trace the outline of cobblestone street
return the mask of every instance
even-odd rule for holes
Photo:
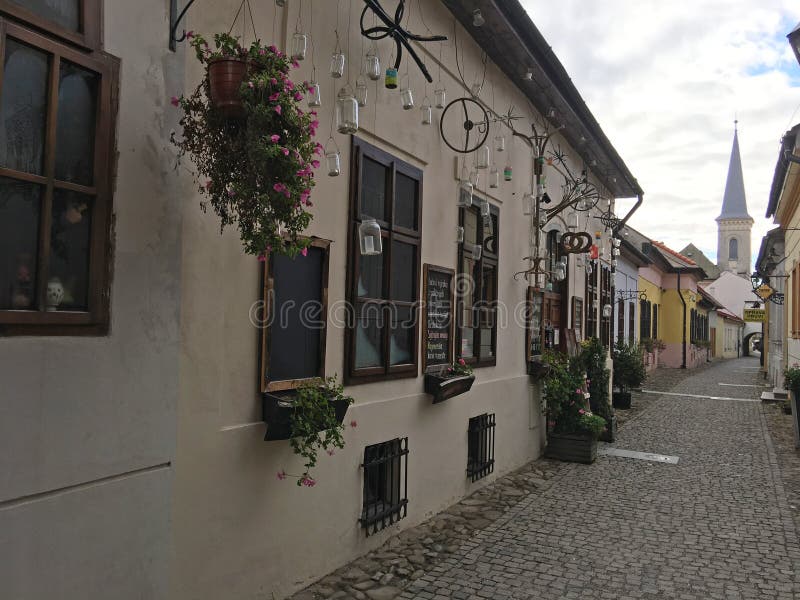
[[[677,599],[800,598],[800,546],[767,421],[773,409],[757,401],[763,388],[756,359],[749,358],[709,364],[696,371],[658,371],[633,400],[641,408],[630,411],[614,448],[678,457],[677,464],[601,455],[593,466],[539,461],[487,487],[423,525],[394,538],[388,544],[295,597],[435,599],[506,598]],[[671,395],[653,394],[647,390],[668,391]]]

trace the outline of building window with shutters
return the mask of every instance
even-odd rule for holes
[[[651,319],[651,302],[646,300],[640,300],[640,338],[652,338]]]

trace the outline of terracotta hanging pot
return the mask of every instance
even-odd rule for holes
[[[241,118],[245,115],[240,94],[240,87],[247,73],[247,64],[244,60],[233,58],[224,58],[208,63],[208,74],[212,106],[218,110],[227,118]]]

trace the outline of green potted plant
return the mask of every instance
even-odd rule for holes
[[[325,379],[315,379],[304,383],[296,390],[278,393],[264,393],[263,398],[263,413],[267,428],[265,440],[269,441],[289,439],[294,452],[305,459],[304,472],[299,478],[297,485],[301,485],[301,480],[310,478],[309,472],[316,464],[317,456],[320,451],[332,452],[334,447],[344,448],[343,432],[344,428],[343,422],[348,408],[353,401],[352,397],[345,395],[343,386],[337,381],[336,377],[329,377]]]
[[[220,219],[221,229],[233,224],[238,228],[244,251],[263,259],[266,252],[276,252],[294,256],[307,253],[308,241],[301,236],[312,218],[310,196],[322,146],[313,140],[319,123],[314,112],[306,112],[299,106],[305,94],[311,90],[308,83],[292,82],[289,70],[297,64],[273,46],[264,46],[257,42],[246,48],[229,34],[216,34],[214,50],[201,36],[192,36],[191,42],[200,61],[207,66],[205,77],[191,95],[172,98],[172,103],[184,112],[181,118],[182,136],[172,135],[179,150],[179,159],[188,154],[192,161],[204,212],[210,206]]]
[[[434,404],[438,403],[458,395],[463,394],[470,390],[475,380],[471,367],[467,365],[463,358],[437,372],[425,373],[424,388],[426,393],[432,395]]]
[[[636,345],[630,345],[619,341],[616,346],[613,361],[613,382],[618,391],[612,392],[612,403],[614,408],[625,409],[631,409],[631,389],[639,387],[647,377],[641,348]]]
[[[600,436],[600,441],[612,442],[616,440],[617,420],[609,395],[610,370],[606,368],[606,349],[598,338],[591,337],[580,343],[580,351],[576,359],[586,375],[588,388],[590,396],[590,406],[593,413],[605,419],[607,426]]]
[[[789,396],[788,411],[786,405],[784,405],[784,411],[785,413],[794,415],[793,421],[795,444],[795,448],[800,448],[800,410],[798,410],[798,396],[800,396],[800,365],[794,363],[791,367],[787,367],[784,371],[785,386],[789,391]]]
[[[548,457],[571,462],[592,463],[596,459],[598,438],[607,427],[605,419],[593,413],[588,405],[585,388],[586,380],[581,362],[577,358],[571,360],[561,353],[549,352],[543,356],[550,366],[549,372],[544,379],[544,398],[546,405],[545,411],[547,416],[547,445],[545,453]]]

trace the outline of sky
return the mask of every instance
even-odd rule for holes
[[[800,120],[800,68],[785,36],[800,22],[800,0],[577,0],[520,0],[561,61],[598,122],[644,190],[644,204],[630,220],[631,226],[679,251],[691,241],[715,262],[718,231],[714,220],[720,213],[733,138],[734,121],[737,117],[748,210],[755,221],[751,249],[755,260],[764,233],[775,225],[764,217],[782,135]],[[617,212],[624,214],[633,203],[621,201]]]

